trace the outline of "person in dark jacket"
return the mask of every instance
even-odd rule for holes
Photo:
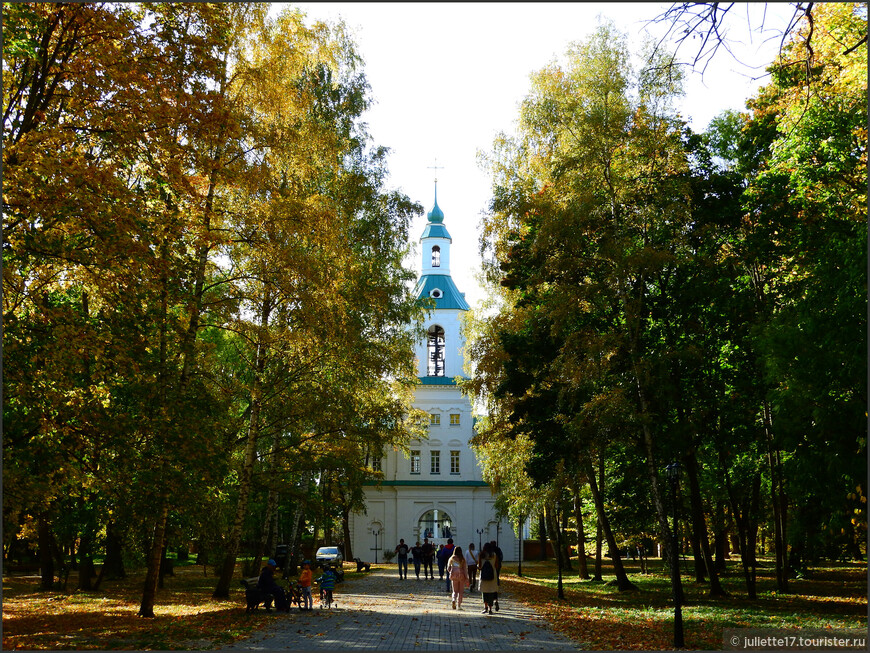
[[[468,547],[465,552],[465,556],[469,578],[468,589],[473,592],[475,588],[477,570],[478,568],[478,553],[475,549],[474,542],[468,544]]]
[[[419,580],[419,574],[421,565],[423,558],[421,543],[418,540],[415,545],[411,548],[411,552],[412,560],[414,566],[416,578]]]
[[[433,564],[433,560],[435,557],[435,547],[429,542],[428,538],[424,538],[423,544],[421,547],[421,552],[424,570],[424,578],[430,578],[434,579]]]
[[[278,563],[273,559],[269,559],[266,565],[261,572],[257,584],[257,588],[262,591],[271,593],[275,598],[275,605],[277,610],[288,612],[290,607],[284,589],[279,586],[274,578],[274,573]]]
[[[495,554],[495,563],[497,584],[500,584],[500,570],[502,565],[503,557],[503,553],[495,540],[490,542],[492,552]]]
[[[496,574],[496,584],[500,586],[500,571],[503,559],[503,553],[495,540],[491,541],[491,551],[493,554],[493,558]],[[494,605],[497,612],[499,610],[499,606],[497,596],[495,597]]]
[[[408,565],[408,555],[410,552],[410,547],[405,543],[404,539],[400,539],[399,543],[395,548],[395,552],[397,556],[397,561],[400,579],[407,579]]]

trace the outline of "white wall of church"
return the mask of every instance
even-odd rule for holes
[[[483,481],[481,471],[469,442],[473,434],[473,418],[469,401],[456,386],[421,386],[417,390],[414,406],[430,414],[439,415],[439,424],[430,424],[428,439],[410,441],[411,456],[419,456],[413,472],[411,457],[403,452],[390,451],[381,462],[385,482],[380,486],[370,486],[365,489],[367,512],[351,515],[350,523],[354,556],[369,562],[375,561],[374,549],[376,538],[378,542],[378,561],[383,563],[383,550],[393,550],[401,537],[410,543],[423,539],[424,526],[420,520],[429,510],[437,510],[451,522],[450,535],[456,544],[465,548],[472,540],[478,548],[479,542],[498,540],[507,561],[519,559],[518,541],[509,525],[496,519],[494,508],[495,496]],[[436,543],[446,543],[446,533],[438,532],[432,540]],[[452,452],[458,452],[458,471],[451,468]],[[438,452],[439,465],[436,471],[432,465],[432,451]]]
[[[425,525],[419,521],[430,511],[438,510],[441,517],[449,519],[451,536],[455,544],[465,549],[471,541],[477,547],[488,541],[497,540],[506,561],[516,561],[519,555],[518,542],[509,523],[495,519],[494,506],[495,498],[488,487],[463,488],[463,492],[457,492],[456,488],[432,486],[386,486],[365,488],[367,512],[351,514],[351,530],[354,556],[368,562],[375,561],[375,545],[377,539],[377,562],[384,563],[383,550],[392,551],[402,537],[408,544],[423,540]],[[447,543],[447,533],[439,531],[431,539],[436,544]]]
[[[469,481],[482,482],[482,474],[469,441],[473,434],[473,418],[470,403],[456,386],[420,386],[413,406],[426,412],[430,417],[427,439],[409,441],[410,452],[417,452],[419,465],[412,466],[412,457],[400,451],[388,451],[380,463],[384,481],[464,482]],[[433,452],[437,452],[438,466],[433,465]]]

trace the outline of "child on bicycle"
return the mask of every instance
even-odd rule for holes
[[[323,574],[317,579],[321,589],[321,608],[325,606],[331,607],[333,597],[332,596],[336,580],[336,576],[329,565],[327,565],[324,570]]]

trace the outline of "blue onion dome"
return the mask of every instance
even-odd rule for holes
[[[435,200],[434,205],[432,209],[427,215],[428,221],[431,223],[442,223],[444,219],[444,215],[442,210],[439,207],[437,203],[437,188],[436,186],[435,195]]]

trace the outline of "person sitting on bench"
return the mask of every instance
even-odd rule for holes
[[[276,609],[280,611],[289,612],[289,603],[283,589],[276,582],[274,578],[274,573],[278,563],[273,559],[269,559],[258,578],[257,587],[260,591],[270,593],[274,596]]]

